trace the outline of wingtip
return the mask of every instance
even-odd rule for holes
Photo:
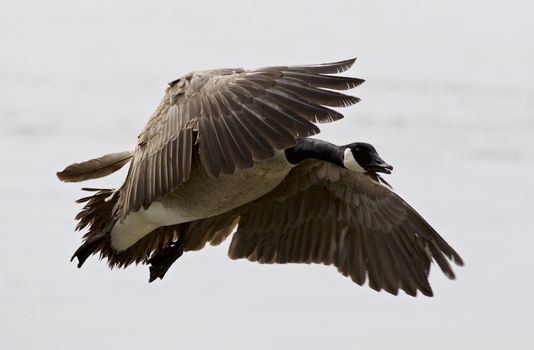
[[[444,275],[450,280],[455,280],[456,278],[456,274],[455,276],[454,272],[450,271],[452,272],[444,272]]]
[[[347,65],[348,66],[347,69],[351,68],[357,60],[357,57],[352,57],[354,58],[347,59],[338,63],[342,64],[343,64],[343,63]]]
[[[429,291],[425,293],[426,292],[422,292],[423,295],[430,298],[434,297],[434,294],[432,290]]]
[[[351,65],[355,63],[357,59],[357,57],[353,57],[353,58],[346,59],[335,62],[329,63],[332,64],[351,64]]]
[[[465,266],[465,264],[462,258],[458,255],[457,255],[453,257],[452,261],[458,266]]]
[[[460,255],[452,248],[449,248],[452,250],[447,254],[446,254],[449,260],[453,262],[455,265],[460,266],[464,266],[464,262]]]
[[[355,58],[352,58],[340,61],[327,64],[327,65],[331,65],[339,67],[337,72],[338,74],[348,70],[353,66],[357,59],[357,57],[353,57]]]

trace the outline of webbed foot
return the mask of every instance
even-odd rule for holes
[[[157,278],[162,279],[165,275],[168,270],[171,266],[183,253],[183,247],[177,242],[171,246],[163,249],[159,251],[150,258],[147,262],[151,265],[149,268],[150,272],[149,283],[154,281]]]
[[[87,258],[96,252],[98,247],[100,243],[108,239],[109,239],[109,232],[105,231],[97,234],[87,239],[75,252],[70,261],[72,261],[76,258],[78,258],[78,262],[77,267],[79,268],[83,265]]]

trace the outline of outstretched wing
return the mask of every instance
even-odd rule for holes
[[[358,98],[333,91],[350,89],[362,83],[362,79],[327,75],[342,72],[350,68],[356,59],[326,64],[288,67],[270,67],[251,70],[233,69],[194,72],[170,83],[163,100],[140,135],[128,175],[121,194],[121,213],[123,218],[129,212],[148,207],[153,201],[174,190],[189,177],[193,149],[197,143],[201,162],[207,173],[214,177],[224,174],[231,174],[237,169],[251,167],[254,160],[259,161],[273,156],[275,150],[280,150],[295,144],[296,138],[310,136],[320,132],[314,122],[328,122],[342,118],[342,114],[328,107],[343,107],[359,102]]]
[[[376,290],[383,289],[395,295],[400,288],[413,297],[418,290],[429,297],[433,294],[427,279],[431,262],[435,261],[447,277],[455,278],[448,259],[462,266],[462,259],[419,214],[387,186],[381,183],[380,177],[358,174],[322,161],[308,160],[293,169],[286,179],[273,191],[242,210],[238,228],[231,243],[229,254],[232,259],[244,258],[262,263],[319,263],[336,266],[341,273],[360,285],[368,278],[370,287]]]

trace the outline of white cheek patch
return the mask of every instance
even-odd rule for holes
[[[353,171],[360,173],[364,173],[365,169],[361,167],[357,161],[355,159],[350,148],[345,148],[344,152],[344,156],[343,163],[346,168]]]

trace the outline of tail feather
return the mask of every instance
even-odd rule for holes
[[[86,180],[100,178],[111,174],[117,171],[130,161],[133,155],[133,151],[127,151],[123,152],[109,154],[104,156],[79,163],[75,163],[68,166],[62,171],[56,173],[57,177],[64,182],[78,182]]]
[[[75,216],[78,222],[76,230],[89,229],[84,235],[82,244],[76,251],[71,260],[78,259],[78,267],[81,267],[87,258],[92,255],[99,253],[102,260],[106,257],[109,267],[125,267],[133,263],[146,263],[150,255],[162,249],[170,246],[174,239],[176,239],[182,230],[182,225],[167,226],[158,228],[138,241],[134,245],[123,251],[118,251],[111,246],[111,238],[110,234],[118,218],[120,193],[112,189],[96,189],[84,188],[84,190],[96,193],[78,200],[77,203],[85,203],[84,208]]]
[[[77,214],[75,218],[78,222],[75,230],[81,230],[89,226],[88,232],[84,236],[83,244],[78,248],[70,260],[78,259],[78,267],[81,267],[88,257],[98,252],[102,252],[106,250],[106,246],[110,245],[110,233],[113,226],[117,220],[115,215],[118,196],[113,196],[115,190],[109,189],[94,189],[84,188],[85,191],[97,192],[91,196],[83,197],[75,202],[85,204],[81,211]],[[110,201],[105,199],[111,198]]]
[[[84,204],[82,210],[76,215],[77,225],[76,230],[87,230],[83,237],[83,242],[73,255],[71,261],[78,258],[78,267],[82,266],[88,257],[98,253],[101,259],[107,259],[108,266],[122,268],[134,263],[152,264],[151,269],[154,269],[154,258],[161,257],[160,252],[165,252],[176,245],[179,236],[183,236],[183,251],[199,250],[208,242],[214,245],[220,244],[233,230],[238,222],[239,217],[236,212],[229,215],[223,215],[187,223],[160,227],[145,236],[124,251],[118,251],[111,246],[111,231],[119,218],[121,192],[111,189],[102,189],[84,188],[82,189],[93,193],[90,195],[79,199],[75,202]],[[160,270],[156,277],[162,277],[175,260],[163,264],[164,272]],[[151,272],[152,280],[154,275]]]

